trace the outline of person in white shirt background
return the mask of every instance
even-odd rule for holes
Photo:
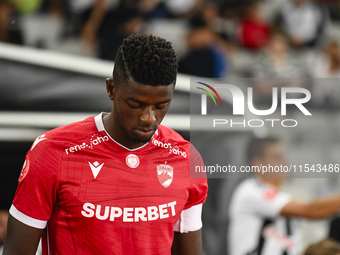
[[[332,216],[340,212],[340,195],[336,195],[313,200],[309,202],[301,202],[292,198],[288,193],[279,190],[286,178],[284,173],[274,173],[263,175],[256,174],[255,178],[247,179],[240,183],[234,192],[231,201],[229,212],[230,225],[228,234],[229,254],[236,255],[295,255],[300,254],[303,248],[301,244],[301,233],[299,225],[299,218],[315,219],[319,219]],[[277,138],[267,137],[269,138],[256,138],[251,141],[248,150],[248,158],[251,166],[285,166],[287,163],[283,143]]]

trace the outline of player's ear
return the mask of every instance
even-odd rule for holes
[[[114,100],[116,89],[116,87],[112,79],[108,78],[106,80],[106,86],[108,95],[110,99],[110,100]]]

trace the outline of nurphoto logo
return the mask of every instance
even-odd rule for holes
[[[220,95],[222,91],[227,90],[231,93],[232,99],[232,108],[233,116],[240,116],[245,115],[245,107],[247,107],[250,113],[259,116],[268,116],[276,112],[280,99],[281,116],[287,116],[287,105],[292,105],[296,107],[306,116],[311,116],[311,114],[304,104],[310,101],[311,97],[310,91],[304,88],[298,87],[281,87],[280,90],[276,87],[272,87],[272,103],[269,109],[256,109],[254,103],[253,88],[248,86],[246,96],[244,93],[239,87],[229,84],[216,84],[212,86],[201,82],[196,82],[210,89],[217,97],[220,102],[221,107],[223,106]],[[213,119],[213,127],[220,125],[230,124],[231,126],[240,125],[252,127],[262,127],[265,122],[269,122],[273,128],[276,122],[280,122],[283,127],[294,127],[298,125],[297,120],[293,119],[251,119],[247,120],[245,119],[240,122],[236,122],[231,119]],[[207,94],[211,97],[217,107],[216,100],[211,92],[205,88],[195,87],[207,93],[201,94],[201,115],[203,116],[208,115],[207,110],[208,107],[207,102]],[[220,94],[216,91],[220,91]]]

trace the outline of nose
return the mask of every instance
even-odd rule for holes
[[[155,112],[151,106],[149,106],[144,109],[140,119],[142,120],[140,121],[142,121],[149,126],[150,125],[151,125],[156,121]]]

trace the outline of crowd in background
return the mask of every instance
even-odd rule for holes
[[[151,32],[182,35],[170,39],[179,50],[180,60],[180,72],[208,77],[220,78],[233,74],[243,77],[292,77],[296,78],[308,76],[313,77],[340,77],[340,61],[339,42],[328,33],[339,22],[340,10],[340,2],[330,0],[306,0],[274,1],[264,0],[260,1],[252,0],[190,0],[186,1],[174,0],[34,0],[30,1],[14,0],[0,0],[0,41],[18,44],[32,44],[25,36],[25,21],[24,17],[42,14],[58,17],[62,20],[62,29],[58,32],[56,40],[62,41],[72,37],[81,38],[83,45],[93,52],[98,58],[113,60],[121,39],[132,33]],[[317,56],[301,66],[295,55],[307,50],[311,50]],[[233,64],[233,60],[243,54],[247,54],[257,59],[239,68]],[[33,46],[44,48],[49,46],[42,39],[34,42]]]
[[[171,40],[179,58],[179,72],[209,78],[240,77],[300,78],[304,77],[315,78],[340,78],[340,2],[333,0],[190,0],[185,1],[177,0],[33,0],[29,1],[17,0],[0,0],[0,41],[48,49],[65,51],[71,53],[95,56],[102,59],[113,60],[117,50],[123,38],[132,33],[148,32]],[[331,88],[328,92],[318,92],[321,96],[321,104],[334,93]],[[263,87],[257,90],[265,95],[268,88]],[[63,47],[53,47],[53,45],[63,45]],[[46,28],[50,22],[50,28]]]

